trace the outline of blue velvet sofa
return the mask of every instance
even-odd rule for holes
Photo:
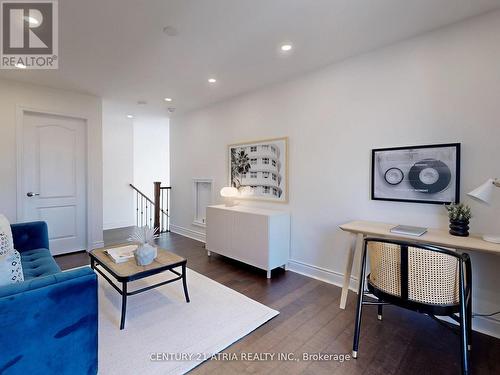
[[[25,282],[0,287],[0,374],[59,374],[97,374],[98,327],[97,282],[96,274],[89,268],[83,268],[62,272],[50,253],[46,222],[32,222],[11,225],[15,249],[20,252]]]

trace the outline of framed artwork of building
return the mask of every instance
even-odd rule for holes
[[[288,203],[288,137],[233,144],[228,146],[229,182],[231,186],[237,188],[240,194],[239,198],[244,199],[263,200],[281,203]]]
[[[460,196],[460,143],[444,144],[378,149],[372,150],[372,200],[404,201],[408,202],[441,204],[458,203]]]

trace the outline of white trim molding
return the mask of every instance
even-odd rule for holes
[[[136,223],[133,221],[122,221],[118,222],[113,222],[103,223],[103,230],[117,229],[118,228],[132,227],[136,226]]]
[[[473,330],[500,339],[500,320],[490,317],[473,317]]]
[[[177,234],[196,240],[201,242],[206,243],[206,234],[203,232],[197,231],[179,226],[172,224],[170,226],[170,231]]]
[[[290,259],[288,263],[287,270],[337,286],[342,288],[344,277],[343,273],[316,266],[296,260]],[[500,320],[489,317],[475,317],[473,320],[473,330],[500,339]],[[185,228],[171,224],[171,232],[202,242],[206,243],[206,237],[205,233]],[[349,289],[357,294],[358,286],[358,278],[351,276],[350,279]],[[443,320],[456,324],[457,323],[448,318],[444,317]]]
[[[193,202],[194,206],[193,219],[192,225],[204,228],[206,227],[206,221],[197,220],[198,203],[198,183],[206,183],[210,184],[210,200],[209,205],[214,203],[215,199],[214,188],[214,178],[192,178],[193,183],[192,187],[193,193]]]
[[[500,321],[494,318],[490,317],[479,317],[481,316],[475,317],[473,315],[472,324],[473,331],[479,332],[496,338],[500,338]],[[438,320],[439,319],[458,326],[458,323],[454,320],[448,317],[444,316],[438,316]]]
[[[105,247],[104,246],[104,241],[97,241],[92,244],[92,248],[88,250],[90,250],[97,249]]]
[[[342,287],[344,278],[344,274],[339,272],[316,266],[303,262],[296,260],[290,259],[288,265],[288,270],[309,277],[328,283],[338,286],[338,287]],[[358,281],[356,277],[351,276],[349,289],[357,293],[358,285]]]
[[[341,287],[343,283],[344,277],[342,273],[309,264],[299,261],[290,259],[287,270],[328,283]],[[475,317],[473,320],[473,330],[496,338],[500,338],[500,320],[490,317]],[[349,289],[357,294],[358,288],[358,278],[351,276],[350,280]],[[443,317],[438,318],[453,324],[458,324],[450,318]]]

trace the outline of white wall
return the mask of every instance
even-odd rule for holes
[[[89,247],[102,246],[102,149],[101,100],[97,97],[22,83],[0,80],[0,212],[4,213],[11,222],[18,221],[16,204],[17,190],[17,178],[16,165],[17,161],[16,136],[17,121],[16,117],[17,109],[23,107],[42,112],[47,112],[87,119],[88,132],[89,168],[88,180],[89,184],[90,203],[88,201],[91,224],[89,231]]]
[[[289,209],[292,215],[291,268],[338,284],[343,273],[349,236],[339,230],[338,225],[354,219],[361,219],[444,228],[448,225],[444,207],[432,205],[371,201],[369,197],[371,148],[453,142],[461,142],[463,147],[462,166],[462,199],[472,206],[475,217],[471,223],[474,232],[500,232],[500,198],[494,207],[489,208],[470,201],[464,194],[491,176],[500,176],[499,148],[500,134],[500,12],[496,12],[333,65],[290,82],[266,88],[171,120],[172,188],[173,230],[196,237],[203,238],[200,228],[191,226],[193,209],[192,177],[214,177],[216,192],[228,183],[226,145],[236,142],[284,136],[290,136],[290,203],[286,205],[266,205],[280,209]],[[473,254],[475,291],[474,311],[485,312],[499,310],[500,300],[499,282],[500,256]],[[500,336],[500,324],[494,319],[475,319],[475,327]],[[242,204],[265,205],[247,202]]]
[[[104,207],[103,214],[104,230],[136,225],[135,193],[129,185],[131,183],[153,200],[153,181],[161,181],[163,187],[170,184],[169,121],[168,117],[153,117],[140,114],[134,120],[126,118],[126,114],[130,112],[130,108],[108,100],[103,100],[103,153]]]
[[[103,229],[110,229],[131,226],[135,225],[134,199],[133,191],[129,185],[134,182],[134,167],[133,146],[134,142],[133,119],[128,119],[125,115],[126,111],[118,104],[108,100],[103,100],[103,213]]]
[[[162,186],[169,186],[170,182],[169,118],[165,117],[147,117],[141,116],[134,120],[134,125],[133,129],[134,137],[134,185],[152,199],[154,191],[153,182],[158,181],[162,182]]]

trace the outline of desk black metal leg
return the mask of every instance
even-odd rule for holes
[[[120,330],[123,330],[125,325],[126,310],[127,296],[127,284],[128,283],[124,282],[122,284],[122,306],[121,317]]]
[[[190,301],[187,287],[186,272],[186,264],[185,262],[182,266],[182,277],[183,285],[186,301],[188,304]]]

